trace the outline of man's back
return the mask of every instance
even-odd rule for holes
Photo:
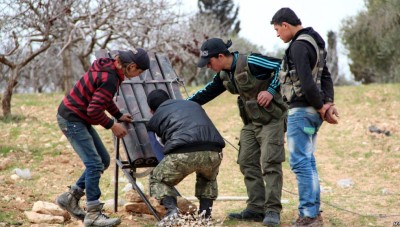
[[[198,104],[194,102],[185,100],[167,100],[159,106],[147,126],[149,130],[154,131],[157,135],[161,137],[162,141],[165,145],[164,149],[164,153],[166,153],[196,150],[221,150],[225,145],[224,140],[202,107]]]
[[[164,90],[156,89],[149,93],[147,97],[147,101],[150,108],[154,115],[148,123],[148,130],[153,131],[161,138],[164,145],[164,150],[165,156],[153,171],[150,180],[150,189],[151,193],[167,210],[166,218],[160,221],[159,225],[172,224],[167,220],[172,220],[178,215],[177,202],[177,194],[171,187],[179,183],[187,176],[192,173],[196,172],[196,184],[195,195],[199,200],[200,204],[199,209],[199,213],[204,212],[206,218],[210,217],[213,201],[218,197],[218,186],[216,180],[222,159],[221,151],[225,144],[223,139],[205,112],[200,105],[194,102],[185,100],[171,100],[169,96]]]

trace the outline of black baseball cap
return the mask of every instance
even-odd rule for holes
[[[197,66],[201,68],[206,66],[208,63],[210,58],[222,53],[230,52],[228,50],[232,43],[229,39],[228,43],[224,43],[222,39],[218,38],[213,38],[206,40],[202,45],[200,51],[200,58],[198,62]]]
[[[150,67],[150,61],[149,57],[147,53],[144,49],[140,48],[136,48],[136,49],[124,51],[118,51],[118,54],[122,63],[135,63],[140,69],[145,70],[149,69]]]

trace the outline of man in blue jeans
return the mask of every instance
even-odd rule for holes
[[[323,221],[320,212],[320,190],[318,174],[314,153],[316,149],[316,143],[317,133],[321,125],[324,120],[331,124],[338,124],[337,119],[338,113],[333,105],[334,97],[333,83],[325,61],[326,56],[325,43],[321,36],[315,31],[311,27],[303,28],[300,20],[294,12],[288,8],[282,8],[276,12],[271,21],[278,36],[286,43],[291,42],[286,51],[281,67],[279,78],[281,85],[281,92],[285,101],[288,103],[289,107],[287,131],[287,136],[288,148],[290,152],[290,165],[292,170],[296,175],[298,185],[299,197],[299,216],[294,226],[308,227],[323,226]]]
[[[92,125],[100,125],[107,129],[111,129],[115,136],[120,138],[126,135],[127,131],[123,126],[106,115],[105,111],[109,112],[117,120],[127,122],[132,122],[132,117],[128,114],[122,114],[113,101],[114,96],[125,77],[129,78],[136,77],[149,68],[150,62],[147,52],[140,48],[126,51],[119,51],[115,58],[102,58],[95,60],[89,69],[64,98],[58,108],[57,120],[60,128],[71,144],[73,148],[84,164],[86,168],[75,184],[71,186],[69,191],[62,194],[56,199],[56,203],[62,208],[66,210],[74,217],[83,221],[85,226],[114,226],[121,223],[120,218],[110,218],[101,213],[103,205],[99,200],[101,194],[99,183],[101,175],[110,165],[110,157],[98,134]],[[86,189],[86,198],[87,214],[79,206],[79,200],[84,194]]]

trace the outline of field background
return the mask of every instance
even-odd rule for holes
[[[394,226],[393,222],[400,221],[400,142],[399,138],[400,116],[400,84],[389,84],[335,88],[336,98],[335,102],[340,114],[340,121],[338,125],[330,125],[325,122],[319,132],[316,156],[322,190],[322,207],[325,226]],[[51,202],[78,178],[82,170],[82,164],[59,129],[55,117],[57,108],[63,94],[14,94],[12,102],[13,119],[5,119],[0,115],[0,200],[0,226],[30,226],[22,211],[32,209],[33,203],[40,200]],[[225,139],[237,147],[239,132],[242,125],[236,106],[236,97],[226,92],[204,107]],[[218,179],[220,196],[247,196],[242,175],[236,162],[238,151],[227,143]],[[286,161],[283,165],[284,173],[283,210],[281,216],[282,226],[289,226],[297,216],[297,189],[295,177]],[[222,226],[263,226],[259,223],[230,221],[224,219],[229,212],[242,210],[245,206],[245,201],[216,201],[213,211],[213,217],[223,222]],[[119,226],[154,226],[155,220],[148,216],[143,217],[127,213],[120,207],[118,213],[114,214],[108,209],[109,215],[122,217],[123,223]],[[113,199],[114,162],[101,178],[102,201]],[[194,193],[194,176],[190,175],[177,188],[182,195],[192,197]],[[95,126],[111,154],[114,158],[114,151],[111,131]],[[30,169],[32,180],[12,180],[11,176],[15,168]],[[368,128],[373,125],[383,130],[390,131],[390,136],[369,132]],[[339,186],[338,181],[349,178],[353,184],[346,188]],[[147,178],[137,180],[147,187]],[[65,226],[76,226],[78,222],[68,222]],[[199,88],[188,88],[189,94]],[[119,194],[120,198],[124,197],[122,189]],[[120,189],[127,183],[121,182]]]

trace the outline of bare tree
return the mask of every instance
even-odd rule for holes
[[[200,48],[202,44],[206,39],[214,37],[224,37],[216,17],[197,14],[184,21],[173,33],[178,34],[179,41],[175,42],[170,42],[166,47],[165,52],[168,53],[173,65],[177,70],[178,75],[182,75],[188,84],[194,84],[194,85],[202,83],[206,81],[198,76],[201,74],[204,76],[209,75],[197,67],[197,62],[200,55]]]
[[[90,55],[94,52],[94,48],[104,48],[112,40],[118,38],[118,36],[113,37],[113,31],[112,24],[116,21],[112,19],[120,12],[118,11],[128,10],[123,8],[126,6],[115,0],[100,0],[96,1],[84,0],[63,0],[64,13],[63,17],[58,22],[58,31],[57,36],[60,47],[60,51],[56,57],[62,57],[63,73],[63,84],[62,89],[67,92],[73,85],[75,78],[73,68],[73,59],[71,58],[77,57],[82,66],[82,70],[86,70],[90,65]]]
[[[199,14],[204,15],[208,15],[208,16],[212,15],[214,17],[218,20],[220,25],[220,29],[223,30],[225,35],[230,35],[228,34],[237,35],[240,31],[240,21],[238,18],[239,10],[239,6],[235,6],[235,3],[231,0],[198,0]]]
[[[153,0],[145,2],[125,0],[98,0],[96,1],[84,0],[79,1],[74,1],[67,6],[70,13],[65,15],[60,26],[60,40],[62,44],[61,50],[59,55],[62,53],[64,69],[64,87],[67,91],[71,85],[72,76],[71,67],[71,55],[77,56],[84,70],[90,67],[90,58],[96,49],[118,49],[127,48],[144,47],[149,50],[160,51],[164,50],[161,46],[165,43],[175,41],[170,39],[176,35],[171,36],[165,35],[165,30],[175,25],[180,15],[172,10],[175,4],[165,0]]]
[[[168,43],[169,46],[166,50],[175,68],[177,69],[178,75],[183,75],[187,84],[196,85],[207,83],[215,73],[207,69],[199,69],[197,66],[197,62],[200,55],[200,49],[203,42],[210,38],[220,38],[226,41],[230,39],[233,41],[233,45],[230,49],[233,51],[238,51],[242,53],[259,52],[263,52],[262,48],[250,43],[248,40],[235,36],[227,36],[225,28],[221,24],[219,19],[212,15],[206,15],[197,13],[193,16],[187,18],[187,20],[182,22],[175,30],[170,30],[179,36],[179,41]]]
[[[154,0],[142,1],[120,0],[55,0],[44,3],[40,0],[20,0],[16,2],[9,0],[0,2],[0,25],[9,25],[0,27],[1,44],[4,53],[0,53],[2,69],[0,75],[11,84],[6,86],[8,91],[29,91],[41,92],[46,91],[67,91],[72,85],[90,65],[90,60],[97,49],[106,49],[110,50],[142,47],[148,50],[167,54],[178,74],[183,76],[190,83],[197,84],[205,82],[212,75],[207,71],[200,71],[196,66],[202,41],[210,37],[219,37],[227,40],[232,37],[224,36],[224,29],[217,17],[197,14],[189,16],[179,12],[179,0]],[[15,38],[9,38],[12,30],[15,34]],[[20,64],[25,57],[30,60]],[[11,9],[6,11],[1,11],[3,8]],[[247,43],[243,40],[237,43]],[[27,58],[33,54],[34,58]],[[35,58],[40,54],[41,58]]]
[[[50,81],[55,84],[59,84],[58,79],[62,78],[61,90],[65,91],[72,87],[72,83],[90,66],[90,59],[96,49],[118,49],[139,47],[143,47],[150,50],[162,52],[165,48],[165,43],[175,42],[179,40],[175,34],[171,32],[165,35],[164,30],[170,31],[170,27],[174,26],[179,19],[179,14],[173,10],[176,3],[171,3],[165,0],[156,0],[145,2],[122,0],[99,0],[95,1],[91,0],[60,0],[46,3],[45,7],[49,8],[59,6],[58,11],[62,12],[51,18],[51,36],[52,40],[51,45],[55,47],[50,51],[46,51],[42,57],[47,63],[52,62],[41,67],[35,67],[33,63],[42,65],[44,61],[37,61],[31,62],[30,70],[24,73],[25,80],[21,81],[27,83],[28,78],[40,83],[46,81]],[[19,24],[12,20],[13,28],[29,27],[30,25]],[[40,0],[32,0],[29,4],[36,6],[42,7]],[[44,79],[32,78],[40,75],[42,77],[57,77],[53,78]],[[15,12],[23,13],[23,8],[14,8]],[[55,65],[58,65],[58,70],[53,70]],[[1,13],[0,15],[7,15],[6,11]],[[6,28],[0,32],[6,32]],[[40,87],[39,83],[34,86]],[[61,67],[58,61],[62,62]],[[56,73],[47,73],[53,71]]]
[[[2,97],[2,106],[3,114],[6,118],[11,115],[11,100],[14,88],[18,82],[19,73],[27,64],[50,47],[53,40],[52,31],[54,22],[64,12],[55,4],[44,4],[40,1],[30,0],[4,0],[1,4],[2,8],[0,20],[2,25],[0,29],[0,33],[3,39],[11,39],[14,43],[11,48],[6,48],[4,52],[0,53],[0,62],[10,68],[10,73],[7,84]]]

